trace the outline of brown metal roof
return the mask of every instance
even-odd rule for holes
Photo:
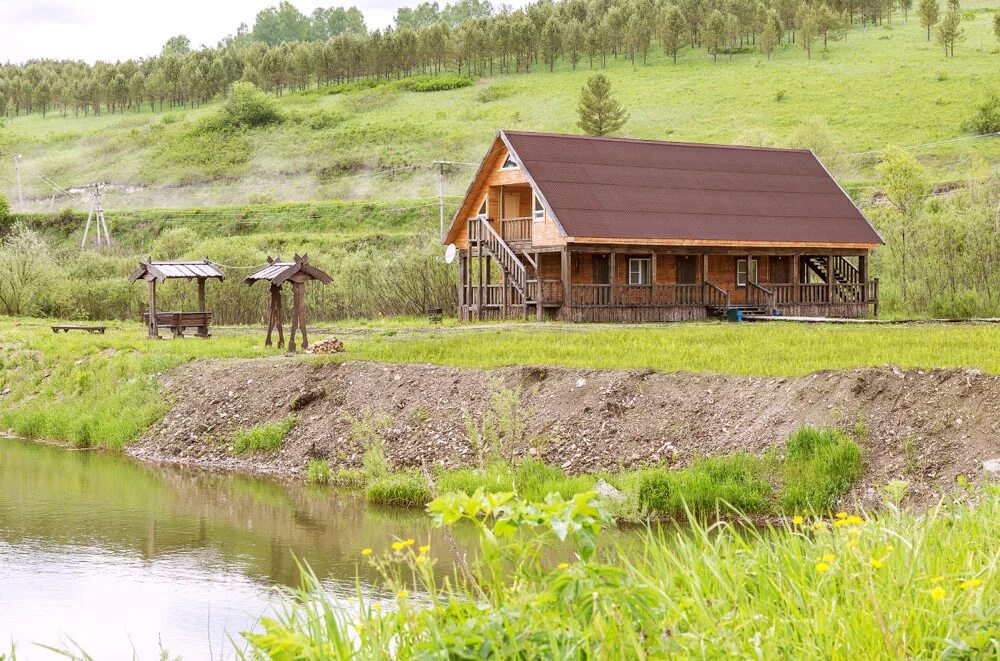
[[[879,235],[811,151],[501,131],[501,138],[508,145],[567,236],[616,239],[668,239],[682,241],[712,241],[869,244],[883,243]]]

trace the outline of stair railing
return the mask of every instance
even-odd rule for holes
[[[475,230],[470,233],[470,238],[475,236],[475,240],[482,247],[486,249],[498,264],[510,280],[511,284],[519,291],[522,296],[526,296],[526,286],[527,278],[526,269],[524,265],[510,247],[493,228],[487,219],[482,217],[477,217],[471,225],[476,225]]]

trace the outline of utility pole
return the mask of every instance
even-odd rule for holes
[[[103,185],[99,183],[92,184],[91,201],[82,241],[81,242],[81,249],[85,248],[92,221],[95,223],[95,244],[99,250],[102,246],[102,231],[103,233],[103,246],[110,246],[112,242],[105,219],[104,212],[100,199],[100,192]]]
[[[443,241],[445,234],[444,230],[445,214],[444,186],[445,174],[445,166],[449,165],[472,166],[480,165],[476,163],[459,162],[455,161],[445,161],[433,161],[433,164],[438,166],[439,172],[439,206],[440,216],[439,225],[440,239]]]
[[[15,175],[19,201],[20,212],[23,213],[25,212],[19,167],[19,162],[22,157],[22,154],[16,154],[14,157]]]

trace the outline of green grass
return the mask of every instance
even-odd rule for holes
[[[844,435],[828,429],[801,428],[787,440],[784,468],[785,491],[780,500],[785,511],[792,512],[826,511],[834,507],[839,497],[848,490],[862,472],[862,455],[859,447]]]
[[[309,459],[306,468],[306,479],[307,483],[317,485],[325,485],[330,483],[331,477],[331,471],[329,461],[324,459]]]
[[[410,471],[404,471],[377,478],[365,486],[365,497],[368,502],[381,505],[408,506],[422,506],[430,501],[431,497],[428,483],[420,474]]]
[[[287,435],[298,422],[296,416],[288,416],[276,422],[258,425],[246,430],[241,430],[235,434],[232,449],[235,454],[260,453],[273,453],[281,448]]]
[[[918,369],[975,367],[991,373],[1000,373],[1000,324],[860,325],[765,323],[758,324],[686,323],[655,326],[544,325],[511,327],[494,330],[471,330],[376,337],[351,346],[346,357],[391,362],[411,362],[481,368],[493,368],[514,365],[554,365],[585,368],[631,369],[649,368],[664,372],[684,371],[767,376],[800,376],[817,371],[893,365]]]
[[[626,484],[637,482],[637,495],[641,510],[656,515],[683,516],[685,508],[697,515],[706,515],[733,508],[747,514],[759,514],[768,510],[771,503],[772,488],[767,479],[767,472],[764,460],[759,457],[741,453],[728,456],[705,458],[697,461],[687,469],[669,471],[661,470],[646,470],[631,479],[626,477]]]
[[[389,648],[396,657],[478,658],[483,649],[498,658],[839,658],[848,659],[897,658],[986,659],[1000,655],[1000,568],[996,550],[1000,544],[1000,489],[985,485],[982,491],[919,514],[890,509],[873,519],[862,512],[853,517],[758,528],[732,524],[704,524],[692,517],[685,529],[649,531],[637,552],[589,553],[589,535],[565,535],[567,528],[601,537],[600,506],[592,501],[552,502],[536,508],[508,500],[509,515],[483,498],[440,500],[433,511],[449,513],[446,525],[471,525],[479,532],[480,556],[453,573],[435,565],[438,550],[400,542],[391,548],[377,548],[367,561],[382,573],[390,597],[361,595],[360,608],[344,608],[308,573],[302,590],[290,593],[275,618],[263,621],[264,632],[247,634],[250,655],[313,658],[336,652],[339,657],[382,659]]]
[[[169,410],[170,403],[162,391],[158,377],[168,370],[190,360],[263,356],[264,352],[258,336],[218,337],[206,342],[198,339],[153,341],[146,340],[141,327],[134,325],[121,329],[111,327],[104,336],[79,333],[55,335],[44,323],[0,321],[0,391],[7,391],[0,399],[0,426],[26,438],[58,440],[81,446],[120,448],[137,438]]]
[[[11,120],[0,136],[0,179],[13,182],[13,153],[25,153],[24,167],[47,174],[65,187],[98,180],[153,186],[133,193],[110,192],[106,207],[190,205],[194,194],[206,204],[223,204],[267,193],[279,200],[348,197],[394,199],[435,195],[437,182],[431,160],[478,161],[497,128],[576,132],[576,106],[580,89],[589,73],[585,61],[576,72],[562,62],[552,74],[537,67],[531,74],[481,79],[471,86],[432,92],[407,91],[396,85],[350,85],[332,90],[285,95],[277,100],[285,114],[303,119],[234,136],[196,136],[191,129],[219,106],[85,118],[32,117]],[[961,125],[992,90],[1000,68],[990,11],[979,11],[962,23],[967,39],[957,47],[955,57],[946,59],[934,41],[928,43],[915,13],[904,23],[901,16],[890,26],[851,30],[843,41],[832,41],[827,52],[817,48],[810,60],[797,45],[781,45],[769,61],[757,52],[713,61],[702,51],[684,51],[675,66],[654,46],[647,66],[609,58],[608,73],[631,117],[623,132],[633,137],[718,142],[762,141],[786,145],[806,117],[824,117],[847,153],[947,140],[965,135]],[[965,178],[981,158],[995,165],[1000,159],[1000,139],[948,143],[916,152],[938,182]],[[871,182],[875,158],[861,155],[832,165],[841,182],[850,186]],[[463,193],[472,169],[456,168],[447,183],[450,195]],[[33,173],[24,179],[29,195],[46,196],[52,191]],[[356,177],[369,171],[423,165],[413,172]],[[964,8],[985,9],[995,2],[963,2]],[[190,187],[182,192],[164,187],[177,183]],[[260,185],[271,180],[280,172],[281,185]]]

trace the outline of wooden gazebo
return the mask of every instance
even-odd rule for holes
[[[305,283],[311,280],[316,280],[326,285],[332,281],[329,275],[309,264],[307,255],[300,256],[296,254],[293,262],[281,262],[280,257],[268,258],[268,265],[246,277],[243,282],[251,285],[258,281],[270,281],[270,304],[267,333],[265,341],[266,346],[272,346],[272,332],[276,327],[278,334],[278,346],[282,347],[284,343],[282,319],[282,287],[285,282],[291,282],[293,298],[290,335],[288,346],[288,352],[296,351],[295,337],[296,329],[301,328],[301,345],[303,349],[308,348],[308,343],[305,320]]]
[[[199,261],[156,261],[149,258],[141,261],[138,269],[129,276],[129,283],[142,279],[146,281],[149,287],[149,308],[144,317],[150,338],[159,338],[159,327],[166,327],[172,329],[176,337],[183,337],[184,328],[195,328],[197,337],[210,338],[209,329],[212,319],[212,313],[206,310],[206,280],[211,279],[225,280],[225,274],[214,264],[206,258]],[[184,279],[196,281],[198,290],[198,312],[158,312],[156,308],[156,291],[158,283],[162,284],[168,279]]]

